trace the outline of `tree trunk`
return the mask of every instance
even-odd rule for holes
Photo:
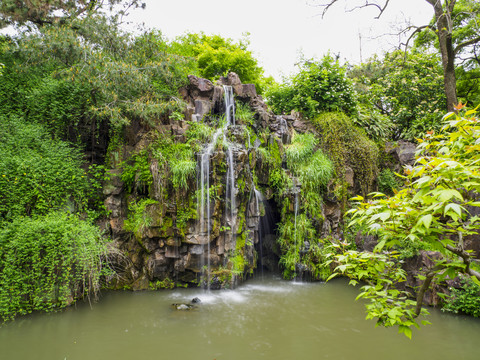
[[[451,12],[450,6],[448,4],[443,8],[441,1],[435,0],[426,0],[434,7],[437,30],[437,33],[440,49],[444,74],[444,88],[446,96],[447,105],[447,109],[449,112],[454,111],[458,102],[456,90],[456,83],[454,59],[455,57],[453,46],[452,37]],[[454,2],[451,5],[452,8],[454,6]]]

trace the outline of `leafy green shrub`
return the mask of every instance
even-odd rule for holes
[[[235,111],[235,119],[241,121],[245,124],[249,126],[253,126],[254,118],[254,114],[250,107],[246,104],[242,103],[238,103],[236,106]]]
[[[136,191],[140,191],[146,193],[148,188],[152,185],[153,181],[153,177],[150,171],[150,167],[149,163],[148,152],[144,150],[138,153],[134,154],[126,161],[122,163],[122,173],[121,178],[130,192]]]
[[[102,240],[99,228],[75,216],[60,212],[52,212],[44,216],[40,216],[36,218],[18,217],[0,229],[0,317],[6,320],[38,310],[49,311],[71,305],[76,299],[86,296],[95,296],[100,286],[100,277],[102,273],[102,257],[105,253],[105,245]]]
[[[394,191],[398,188],[399,185],[396,176],[390,169],[386,168],[382,169],[379,175],[377,180],[378,184],[378,191],[388,195],[393,195]]]
[[[137,202],[133,202],[128,205],[129,212],[128,216],[124,223],[125,230],[133,232],[135,237],[139,242],[142,239],[144,230],[152,224],[153,219],[148,211],[148,207],[151,205],[158,204],[158,202],[152,199],[142,199]]]
[[[300,67],[299,73],[289,79],[284,79],[284,84],[280,85],[272,86],[267,92],[268,103],[276,113],[289,113],[293,110],[299,111],[306,117],[311,119],[322,112],[329,111],[340,111],[349,114],[354,114],[356,111],[356,101],[352,83],[346,76],[346,67],[340,65],[338,61],[333,59],[331,55],[326,55],[320,61],[304,60]]]
[[[358,116],[353,116],[352,119],[354,123],[357,127],[362,128],[369,137],[371,139],[375,141],[385,141],[391,138],[393,134],[395,128],[394,124],[389,117],[370,107],[364,106],[359,106]]]
[[[394,273],[378,272],[385,261],[380,257],[389,256],[400,257],[395,250],[400,246],[401,251],[426,247],[437,251],[439,256],[424,276],[417,276],[422,282],[419,293],[427,291],[432,281],[440,282],[460,276],[466,276],[480,286],[479,266],[473,253],[463,250],[464,235],[478,233],[480,218],[471,215],[480,204],[474,195],[480,193],[480,175],[478,171],[478,164],[480,160],[480,145],[478,140],[480,132],[480,122],[475,110],[462,110],[463,106],[457,106],[458,114],[450,113],[444,117],[444,125],[440,133],[427,133],[417,147],[415,166],[405,169],[405,185],[389,198],[376,193],[370,200],[360,196],[352,199],[358,203],[347,213],[352,215],[349,226],[359,225],[379,239],[373,253],[361,253],[354,256],[369,257],[368,264],[378,270],[374,283],[362,288],[363,294],[372,300],[368,318],[379,318],[378,323],[385,326],[400,325],[399,330],[403,332],[416,325],[415,318],[425,311],[422,307],[422,296],[418,298],[419,302],[403,302],[404,295],[395,288],[390,287],[390,295],[386,297],[386,287],[399,282],[406,278],[406,274],[395,271]],[[451,310],[471,311],[470,304],[476,304],[474,308],[479,309],[478,296],[478,289],[469,288],[466,292],[457,294],[457,305],[451,305]],[[363,278],[364,274],[351,266],[350,259],[343,255],[337,258],[337,273],[346,273],[349,268],[353,270],[349,275],[357,281]],[[396,316],[390,316],[389,312],[394,304]],[[403,307],[398,305],[407,304]]]
[[[0,87],[0,112],[22,114],[28,121],[39,121],[58,131],[58,135],[63,135],[59,129],[67,125],[91,138],[99,135],[98,124],[102,123],[115,128],[130,124],[133,119],[147,122],[178,112],[183,112],[184,103],[178,99],[178,88],[185,84],[195,59],[187,57],[172,55],[170,47],[160,33],[153,31],[134,36],[123,31],[118,21],[101,15],[75,19],[72,23],[55,26],[46,26],[33,33],[28,33],[12,38],[0,59],[6,66]],[[78,122],[82,125],[79,130],[75,126]]]
[[[91,100],[88,88],[81,84],[63,79],[57,79],[46,77],[40,81],[36,87],[31,89],[26,99],[26,111],[30,122],[44,123],[51,133],[62,136],[66,133],[69,126],[77,126],[84,115]]]
[[[480,317],[480,286],[474,283],[473,281],[466,277],[462,277],[461,282],[461,286],[459,289],[455,288],[451,288],[450,296],[445,297],[445,303],[441,310],[456,313],[462,313],[476,317]]]
[[[310,133],[304,134],[295,134],[291,144],[285,147],[285,155],[287,166],[293,171],[294,175],[298,177],[306,191],[313,191],[320,192],[325,189],[334,172],[333,163],[320,149],[315,151],[318,140],[314,135]]]
[[[98,181],[89,178],[87,172],[82,169],[82,153],[65,142],[54,140],[41,125],[24,123],[23,118],[0,116],[0,221],[4,220],[9,221],[18,216],[38,214],[45,214],[50,210],[68,206],[73,210],[85,210],[90,199],[95,195],[99,185]]]
[[[179,188],[188,189],[188,181],[194,177],[196,173],[196,162],[193,150],[189,143],[184,143],[174,142],[168,138],[162,138],[155,146],[154,155],[159,161],[167,163],[170,169],[171,176],[170,179],[174,188]]]
[[[373,190],[373,186],[378,174],[378,149],[374,142],[367,137],[363,130],[355,126],[350,118],[344,114],[340,113],[323,113],[312,120],[321,137],[320,146],[329,156],[332,160],[335,166],[335,172],[340,178],[344,178],[345,174],[345,169],[347,166],[354,170],[355,178],[359,185],[359,190],[362,194],[366,194]]]

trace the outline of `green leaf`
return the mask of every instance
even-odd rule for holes
[[[459,205],[454,203],[450,203],[445,206],[444,212],[444,216],[450,215],[454,220],[456,220],[462,216],[462,209],[465,210],[462,206]]]
[[[428,214],[423,216],[418,220],[417,224],[423,224],[427,230],[428,229],[429,229],[433,219],[433,216],[430,214]]]
[[[410,339],[412,338],[412,329],[411,331],[410,327],[404,325],[400,325],[399,328],[399,333],[402,333]]]
[[[471,276],[472,281],[479,286],[480,286],[480,280],[475,276]]]
[[[447,189],[443,190],[440,190],[439,193],[438,199],[443,202],[449,201],[453,198],[455,198],[461,201],[463,201],[464,200],[462,195],[457,190],[453,189]]]

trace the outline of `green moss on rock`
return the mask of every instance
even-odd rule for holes
[[[350,167],[354,172],[356,188],[354,190],[355,192],[359,191],[362,195],[365,195],[374,189],[374,184],[378,174],[378,166],[379,152],[375,143],[369,139],[363,130],[355,126],[350,118],[345,114],[333,112],[334,113],[324,113],[316,117],[312,122],[321,135],[320,145],[333,161],[335,165],[335,170],[341,181],[344,181],[346,168]]]

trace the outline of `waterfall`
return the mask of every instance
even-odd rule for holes
[[[295,251],[297,248],[297,217],[298,213],[299,201],[298,197],[299,191],[296,191],[295,194],[295,199],[294,218],[294,235]]]
[[[233,149],[232,143],[228,140],[227,135],[228,126],[235,125],[235,106],[232,86],[224,86],[225,118],[225,124],[215,132],[211,142],[206,145],[200,154],[197,169],[197,189],[199,193],[197,200],[197,209],[199,228],[201,235],[206,237],[207,251],[205,265],[205,255],[202,259],[202,267],[206,266],[206,273],[207,289],[210,289],[210,260],[211,224],[210,191],[210,159],[213,154],[218,141],[219,136],[223,134],[223,141],[227,164],[226,185],[225,212],[225,223],[230,225],[231,237],[233,242],[236,224],[235,209],[236,206],[235,201],[236,190],[235,177],[235,167]],[[229,213],[229,220],[227,215]]]
[[[225,111],[225,115],[227,123],[227,125],[235,125],[235,105],[232,86],[223,85],[224,93]]]
[[[226,124],[223,129],[223,137],[226,155],[227,163],[226,193],[225,204],[225,215],[226,223],[229,223],[230,227],[231,240],[233,241],[236,223],[235,210],[236,206],[235,201],[235,166],[233,154],[233,146],[226,136],[228,127],[235,124],[235,105],[232,86],[223,85],[224,92],[225,112],[225,116]],[[227,220],[227,214],[231,217]]]
[[[260,200],[263,204],[264,199],[263,194],[254,187],[255,200],[256,208],[256,215],[259,216],[258,234],[259,240],[260,260],[260,264],[262,277],[263,279],[263,237],[265,234],[265,229],[263,229],[262,216],[261,217],[260,205],[259,207]]]

